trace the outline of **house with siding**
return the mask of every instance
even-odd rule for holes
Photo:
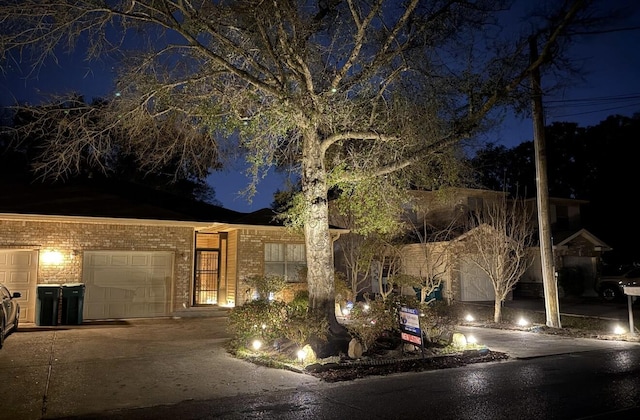
[[[429,225],[446,233],[446,240],[419,242],[405,241],[401,246],[398,272],[416,276],[423,276],[429,271],[437,273],[442,281],[440,294],[446,301],[490,301],[494,299],[493,287],[488,277],[464,254],[468,248],[463,243],[471,232],[466,232],[465,224],[468,217],[486,207],[505,199],[504,192],[466,188],[449,188],[441,191],[410,191],[411,202],[407,204],[404,218],[415,226]],[[559,198],[550,198],[550,219],[553,235],[554,264],[557,271],[568,268],[578,269],[583,277],[585,294],[594,293],[593,288],[603,253],[612,250],[609,246],[580,225],[580,209],[587,201]],[[528,249],[533,263],[517,284],[515,292],[523,296],[542,296],[542,275],[539,246]],[[534,198],[524,202],[533,215],[532,228],[537,232],[536,203]],[[378,288],[377,279],[372,278],[370,292],[375,294]],[[347,271],[338,255],[341,270]],[[337,242],[348,239],[348,234]],[[374,278],[379,270],[373,270]]]
[[[83,290],[83,320],[176,316],[188,316],[211,310],[239,305],[252,298],[250,288],[245,280],[252,275],[279,274],[285,275],[290,284],[283,298],[290,298],[296,290],[306,288],[306,279],[298,275],[305,262],[304,237],[279,224],[270,208],[245,214],[131,185],[110,184],[97,186],[77,184],[70,185],[5,185],[0,194],[0,281],[21,295],[21,322],[36,322],[39,289],[62,285],[81,285]],[[343,230],[332,228],[332,234],[337,238]]]

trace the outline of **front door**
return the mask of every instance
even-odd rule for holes
[[[219,251],[215,250],[196,250],[196,259],[195,278],[193,302],[193,306],[212,305],[218,304],[218,296],[220,276],[219,275]]]

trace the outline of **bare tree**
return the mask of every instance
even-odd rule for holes
[[[532,71],[554,60],[562,40],[584,10],[586,0],[558,3],[547,19],[531,21],[531,29],[541,36],[541,53],[536,61],[529,63],[520,43],[509,39],[510,52],[492,45],[503,29],[497,19],[505,1],[413,0],[322,0],[301,2],[290,0],[244,0],[221,2],[198,0],[82,0],[78,1],[0,0],[0,48],[3,60],[32,60],[34,72],[61,47],[85,45],[89,58],[100,58],[113,53],[119,61],[116,99],[101,115],[103,125],[79,131],[72,142],[64,143],[64,151],[53,142],[50,147],[58,158],[49,162],[46,169],[55,172],[74,170],[74,156],[89,142],[97,155],[108,156],[109,143],[101,141],[109,131],[123,132],[131,151],[137,151],[141,164],[152,168],[170,158],[205,170],[223,152],[246,150],[256,183],[272,165],[288,165],[301,176],[302,192],[290,214],[291,225],[302,227],[306,242],[310,310],[326,318],[334,333],[345,331],[335,320],[332,245],[328,222],[328,191],[385,177],[389,185],[404,188],[433,178],[425,169],[439,164],[463,140],[474,136],[485,124],[492,111],[523,90],[522,83]],[[66,120],[65,125],[83,126],[80,121]],[[249,195],[256,188],[253,182],[248,189]],[[162,135],[167,130],[178,135]]]
[[[402,256],[403,260],[402,271],[404,275],[409,276],[402,282],[406,285],[419,290],[420,296],[420,303],[428,303],[427,298],[440,287],[447,274],[451,272],[453,266],[451,262],[454,255],[454,249],[450,242],[458,226],[459,220],[453,220],[445,226],[430,225],[424,218],[420,227],[417,223],[412,223],[412,232],[419,242],[405,245],[402,250]]]
[[[483,211],[474,214],[470,221],[470,229],[464,237],[465,249],[464,257],[473,263],[488,276],[493,286],[495,299],[494,312],[494,322],[500,322],[503,303],[518,281],[532,263],[533,259],[529,251],[532,245],[534,229],[532,222],[532,212],[527,210],[525,204],[521,199],[517,199],[510,203],[505,200],[487,204]]]

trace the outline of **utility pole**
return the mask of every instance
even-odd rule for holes
[[[531,75],[532,101],[536,179],[537,212],[543,284],[546,314],[546,326],[556,328],[561,328],[557,285],[557,280],[555,274],[549,213],[546,149],[544,133],[544,124],[541,81],[539,66],[536,66]],[[535,62],[538,58],[537,41],[536,37],[531,37],[529,41],[530,47],[530,62]]]

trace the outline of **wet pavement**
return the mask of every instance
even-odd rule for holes
[[[262,367],[230,357],[223,346],[229,336],[226,330],[226,317],[170,318],[90,323],[74,326],[41,327],[25,325],[17,332],[9,336],[0,352],[0,383],[3,391],[0,400],[0,419],[25,420],[66,417],[136,407],[148,407],[187,401],[231,397],[243,394],[258,394],[297,388],[314,389],[331,385],[305,374]],[[489,349],[506,353],[516,360],[591,350],[637,348],[638,343],[589,339],[578,339],[525,332],[461,326],[460,331],[474,336]],[[626,308],[614,308],[610,305],[596,310],[625,320]],[[530,301],[528,305],[538,305],[543,303]]]

